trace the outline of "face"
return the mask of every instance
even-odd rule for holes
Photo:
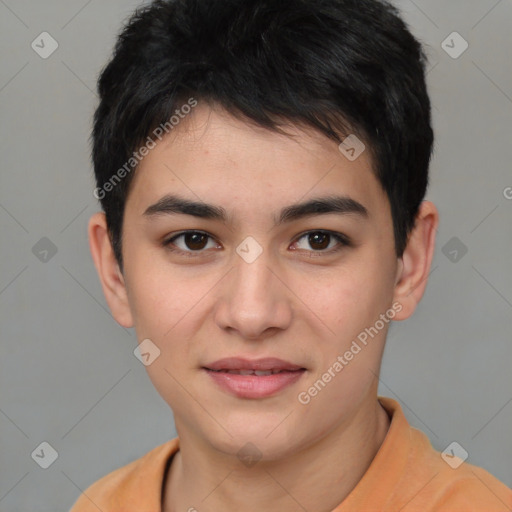
[[[342,428],[374,388],[392,308],[398,261],[394,249],[393,226],[388,199],[371,170],[372,164],[368,150],[350,162],[335,143],[310,130],[287,127],[288,137],[237,120],[221,110],[200,106],[144,158],[136,172],[126,204],[123,231],[124,282],[131,315],[139,342],[149,338],[161,353],[146,369],[155,387],[174,412],[178,434],[232,455],[250,441],[269,459],[287,456]]]

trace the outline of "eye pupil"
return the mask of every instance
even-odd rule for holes
[[[318,232],[309,234],[309,243],[312,248],[321,250],[326,248],[329,244],[330,238],[329,234]]]
[[[188,248],[191,249],[198,250],[202,249],[207,245],[208,235],[201,233],[185,233],[185,242]]]

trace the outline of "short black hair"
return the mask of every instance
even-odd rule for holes
[[[232,115],[275,131],[290,123],[311,127],[339,143],[349,134],[354,134],[364,142],[372,157],[373,171],[390,201],[397,257],[401,257],[428,185],[428,171],[433,145],[430,102],[425,81],[427,60],[422,45],[411,33],[396,7],[383,0],[157,0],[136,10],[118,37],[113,56],[98,79],[99,105],[95,113],[92,137],[94,170],[97,186],[95,193],[105,211],[109,233],[116,258],[122,270],[122,232],[124,207],[137,162],[133,153],[152,139],[157,127],[165,124],[182,105],[195,101],[221,106]]]

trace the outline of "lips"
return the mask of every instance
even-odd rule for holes
[[[242,358],[225,358],[206,365],[204,368],[215,371],[252,371],[250,372],[262,371],[266,372],[293,371],[304,369],[299,366],[277,358],[263,358],[254,360],[250,360]]]
[[[241,358],[227,358],[210,363],[203,367],[206,372],[221,389],[239,398],[248,398],[252,399],[270,397],[296,382],[306,372],[305,368],[277,358],[267,358],[252,360]]]
[[[210,370],[216,372],[224,372],[229,374],[244,375],[255,375],[259,376],[270,375],[283,372],[284,371],[290,371],[288,370],[273,369],[269,370],[241,370],[243,369],[237,370],[232,370],[222,369],[220,370]]]

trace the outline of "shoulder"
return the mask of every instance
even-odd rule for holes
[[[457,456],[457,449],[448,450],[442,453],[434,449],[426,435],[413,427],[409,427],[412,441],[410,455],[406,470],[403,475],[402,484],[410,483],[413,491],[409,505],[404,508],[404,512],[411,510],[454,511],[464,511],[469,510],[491,512],[499,512],[512,509],[512,490],[483,468],[476,466],[465,461],[466,454],[460,453],[461,458]]]
[[[140,458],[106,475],[88,487],[79,497],[69,512],[97,512],[99,508],[103,512],[111,512],[119,510],[122,506],[124,512],[128,512],[133,509],[142,512],[146,506],[147,510],[154,509],[155,503],[159,510],[163,477],[168,459],[179,449],[179,439],[175,438],[155,448]]]
[[[434,448],[426,434],[411,426],[408,422],[398,402],[381,396],[379,400],[391,418],[391,424],[386,438],[360,485],[361,502],[368,505],[367,510],[414,512],[452,512],[469,510],[491,512],[499,512],[512,509],[512,490],[484,469],[468,463],[466,451],[458,444],[451,445],[442,453]],[[376,496],[375,488],[378,488],[379,504],[370,496]],[[359,498],[357,487],[355,495]]]

